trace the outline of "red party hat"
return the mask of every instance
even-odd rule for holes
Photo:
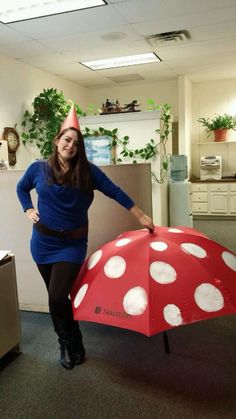
[[[67,116],[62,124],[61,129],[61,131],[67,128],[72,127],[76,128],[76,129],[80,130],[80,127],[77,115],[76,110],[73,104]]]

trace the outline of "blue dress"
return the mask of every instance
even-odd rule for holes
[[[17,194],[24,211],[33,207],[30,191],[35,188],[38,198],[38,210],[40,219],[40,223],[54,230],[74,230],[88,224],[88,210],[93,201],[94,195],[82,192],[79,188],[73,188],[69,186],[58,185],[48,180],[48,174],[51,170],[47,161],[40,160],[31,164],[25,172],[17,184]],[[30,244],[31,253],[34,260],[37,264],[46,264],[65,261],[82,264],[85,258],[87,250],[87,235],[78,239],[59,238],[45,235],[33,228]],[[109,179],[101,169],[90,162],[90,168],[93,181],[93,188],[98,190],[114,200],[127,209],[133,208],[134,203],[126,193]]]

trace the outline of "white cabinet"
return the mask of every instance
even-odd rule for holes
[[[227,214],[228,207],[227,202],[227,193],[222,193],[213,192],[209,193],[209,199],[208,212],[212,214]]]
[[[208,208],[207,202],[205,203],[198,203],[192,202],[192,213],[195,214],[207,214]]]
[[[207,214],[208,210],[208,193],[207,184],[199,183],[192,183],[192,213],[195,214]]]
[[[208,208],[208,212],[211,214],[224,214],[226,215],[228,211],[228,184],[224,183],[225,184],[214,183],[216,184],[211,184],[207,185],[208,187],[208,201],[209,205]]]
[[[229,195],[228,205],[230,214],[235,215],[236,215],[236,183],[232,184],[230,184]]]
[[[206,192],[208,191],[207,184],[205,183],[192,183],[192,193],[195,192],[193,193],[198,192]]]
[[[192,183],[192,210],[194,215],[221,215],[225,216],[236,215],[236,183],[228,184],[230,183],[216,183]]]

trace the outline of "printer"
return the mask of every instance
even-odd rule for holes
[[[200,161],[200,179],[203,180],[220,180],[222,177],[222,156],[218,156],[210,155],[208,156],[201,156]]]

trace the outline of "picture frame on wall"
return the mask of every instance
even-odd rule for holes
[[[112,141],[111,137],[107,135],[90,135],[84,137],[85,149],[88,160],[93,163],[99,166],[105,165],[109,165],[114,163],[115,153],[115,149],[116,148],[111,145]]]

